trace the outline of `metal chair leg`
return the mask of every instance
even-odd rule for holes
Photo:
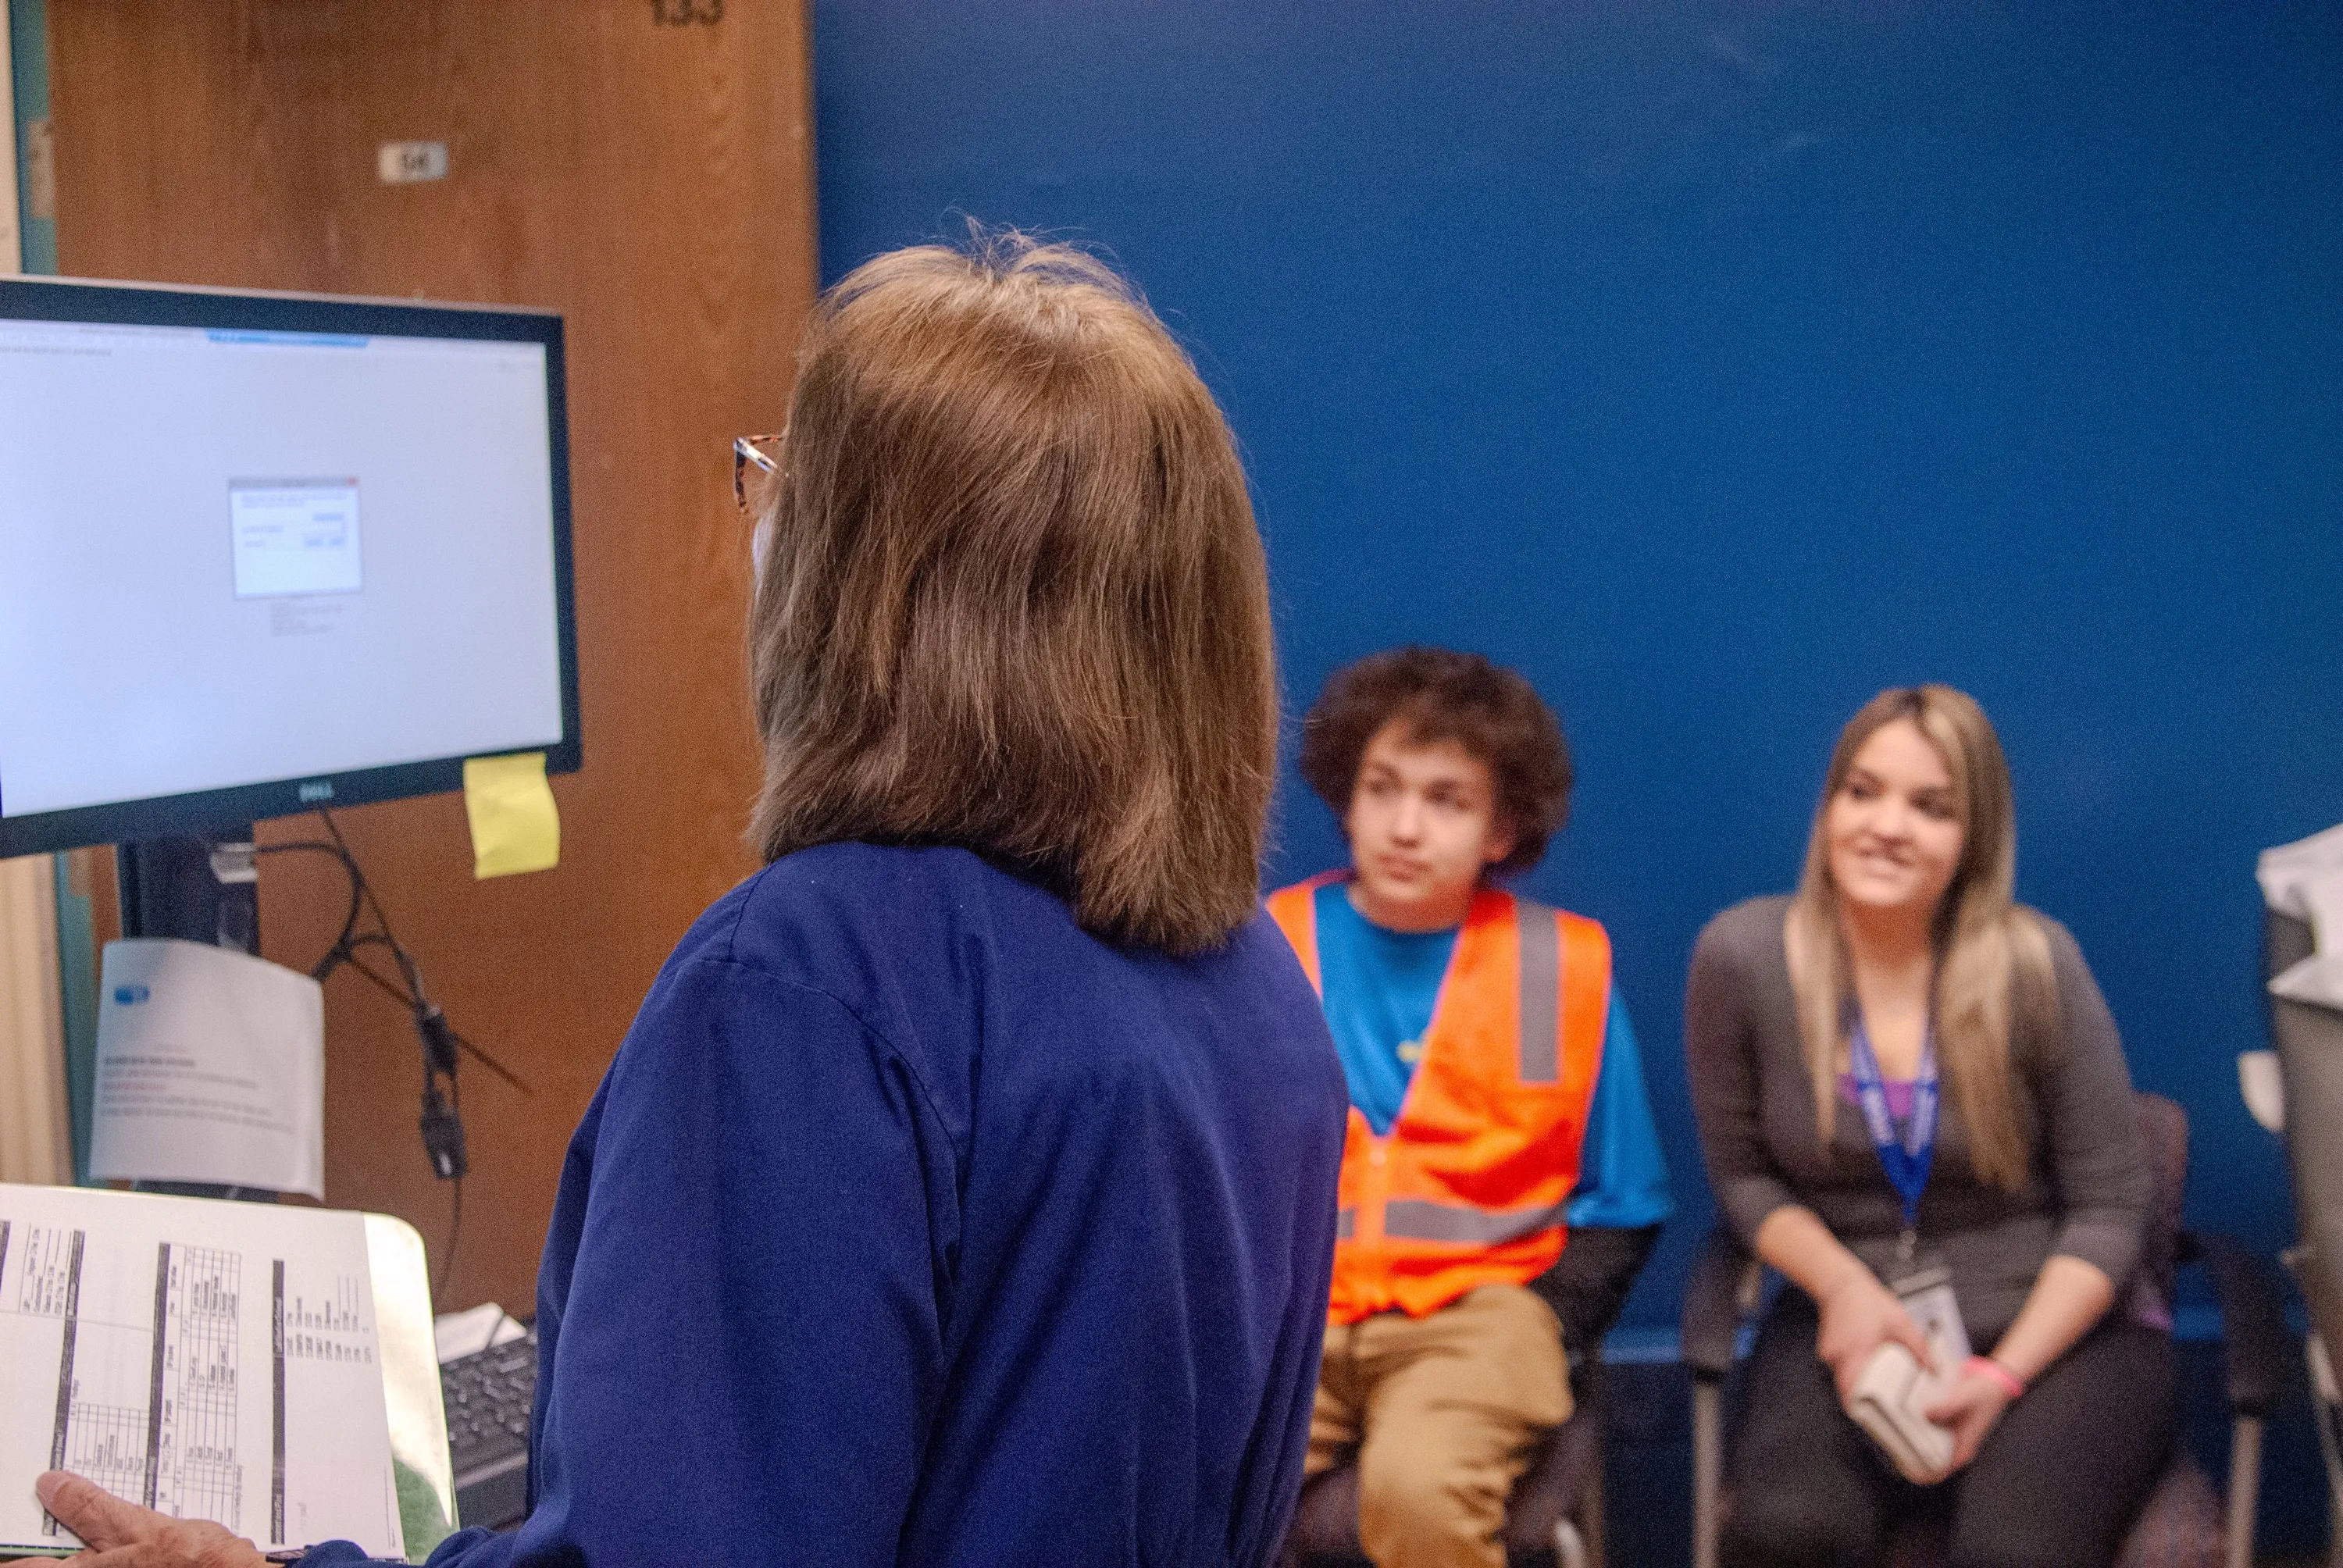
[[[1694,1568],[1716,1568],[1719,1531],[1718,1507],[1722,1488],[1722,1386],[1717,1382],[1702,1378],[1695,1381],[1693,1392],[1694,1525],[1693,1552]]]
[[[2339,1400],[2333,1370],[2326,1354],[2321,1336],[2315,1331],[2306,1338],[2306,1355],[2310,1377],[2313,1413],[2328,1483],[2330,1510],[2330,1568],[2343,1568],[2343,1441],[2338,1441],[2338,1419],[2343,1419],[2343,1400]]]
[[[1605,1484],[1602,1461],[1608,1455],[1598,1452],[1598,1462],[1589,1483],[1589,1492],[1583,1512],[1584,1533],[1590,1568],[1606,1568],[1607,1562]]]
[[[2264,1424],[2262,1418],[2240,1415],[2234,1420],[2227,1524],[2225,1562],[2227,1568],[2252,1568]]]

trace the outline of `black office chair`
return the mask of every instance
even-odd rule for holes
[[[2187,1121],[2179,1105],[2161,1096],[2141,1093],[2136,1099],[2155,1181],[2144,1268],[2170,1301],[2174,1272],[2181,1263],[2205,1264],[2222,1312],[2233,1443],[2226,1514],[2209,1480],[2178,1442],[2117,1561],[2123,1568],[2250,1568],[2264,1419],[2288,1379],[2293,1353],[2275,1272],[2232,1239],[2183,1230],[2181,1213],[2187,1160]],[[1723,1483],[1725,1388],[1744,1322],[1756,1310],[1762,1292],[1761,1267],[1722,1226],[1711,1234],[1688,1283],[1681,1327],[1682,1353],[1694,1380],[1694,1568],[1715,1568],[1719,1536],[1731,1499]],[[1899,1568],[1922,1568],[1943,1561],[1942,1520],[1923,1517],[1909,1523],[1892,1545],[1889,1561]]]
[[[1564,1263],[1530,1288],[1543,1295],[1561,1321],[1573,1399],[1573,1415],[1544,1438],[1509,1496],[1503,1538],[1513,1568],[1601,1568],[1604,1561],[1603,1487],[1605,1455],[1600,1348],[1662,1231],[1657,1222],[1644,1227],[1575,1229]],[[1344,1462],[1306,1483],[1280,1555],[1281,1568],[1367,1568],[1358,1535],[1360,1479],[1354,1462]]]

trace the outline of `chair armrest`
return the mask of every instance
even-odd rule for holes
[[[2222,1318],[2228,1401],[2235,1415],[2264,1416],[2292,1379],[2297,1346],[2286,1325],[2281,1288],[2274,1269],[2235,1239],[2218,1233],[2186,1231],[2179,1237],[2179,1261],[2203,1262],[2212,1281]]]
[[[1747,1284],[1755,1261],[1729,1230],[1720,1224],[1706,1238],[1687,1279],[1680,1323],[1680,1351],[1684,1362],[1696,1380],[1722,1381],[1732,1369],[1740,1328],[1746,1311]]]
[[[1658,1239],[1660,1224],[1634,1228],[1573,1227],[1561,1259],[1529,1287],[1548,1302],[1561,1325],[1565,1352],[1574,1372],[1598,1361],[1602,1341],[1613,1326],[1635,1280]]]

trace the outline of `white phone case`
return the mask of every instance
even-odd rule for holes
[[[1945,1396],[1958,1380],[1971,1352],[1948,1271],[1938,1267],[1906,1278],[1894,1289],[1929,1343],[1930,1360],[1925,1365],[1900,1343],[1882,1344],[1865,1363],[1846,1402],[1847,1413],[1875,1441],[1906,1479],[1925,1484],[1943,1479],[1955,1445],[1951,1431],[1928,1420],[1925,1412]]]

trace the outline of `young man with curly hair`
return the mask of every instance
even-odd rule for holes
[[[1319,990],[1351,1092],[1329,1322],[1305,1473],[1315,1477],[1356,1452],[1361,1544],[1382,1568],[1498,1568],[1506,1498],[1546,1432],[1571,1414],[1573,1370],[1590,1361],[1672,1206],[1631,1025],[1611,986],[1609,940],[1599,924],[1503,890],[1496,879],[1534,867],[1565,817],[1573,769],[1558,721],[1525,679],[1475,655],[1409,647],[1373,655],[1334,673],[1305,719],[1300,768],[1343,823],[1353,865],[1272,894],[1268,905]]]

